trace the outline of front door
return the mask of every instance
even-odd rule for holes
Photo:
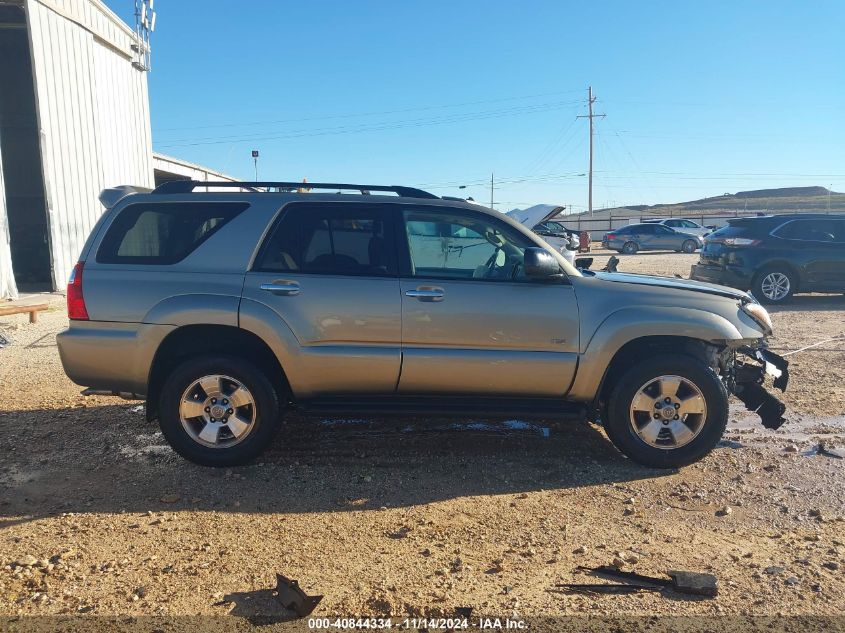
[[[445,393],[486,395],[565,396],[574,376],[579,345],[579,322],[575,294],[565,277],[551,282],[527,281],[522,268],[524,248],[537,245],[510,225],[486,213],[464,209],[403,208],[398,240],[401,276],[403,363],[398,389],[401,394]]]
[[[679,233],[662,225],[657,224],[652,226],[655,233],[651,242],[650,249],[666,249],[671,250],[680,249],[683,238]]]
[[[270,233],[245,281],[241,313],[262,314],[277,320],[275,328],[293,334],[295,348],[289,361],[297,366],[290,374],[295,392],[301,397],[346,393],[390,394],[395,391],[400,369],[401,305],[396,265],[395,236],[392,217],[380,206],[363,203],[303,203],[289,204]]]

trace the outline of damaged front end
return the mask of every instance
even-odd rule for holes
[[[764,427],[775,430],[785,422],[784,414],[786,410],[786,405],[763,387],[766,374],[773,377],[773,386],[784,393],[789,380],[788,361],[764,347],[743,346],[737,349],[726,369],[725,378],[727,386],[731,393],[744,403],[747,409],[758,414]]]

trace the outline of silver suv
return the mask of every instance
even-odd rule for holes
[[[86,392],[147,400],[147,413],[177,452],[196,463],[219,466],[243,463],[266,449],[288,411],[390,415],[513,417],[601,421],[614,444],[631,459],[654,467],[678,467],[702,458],[721,439],[727,421],[729,393],[734,393],[772,429],[783,423],[784,405],[762,387],[767,372],[782,391],[788,379],[787,362],[765,349],[772,321],[750,294],[716,285],[668,278],[577,270],[531,231],[498,212],[411,188],[333,184],[266,183],[215,183],[175,181],[149,192],[126,187],[103,191],[105,212],[88,238],[67,290],[70,327],[57,337],[65,372]]]

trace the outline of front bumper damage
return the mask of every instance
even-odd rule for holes
[[[744,403],[747,409],[758,414],[764,427],[777,430],[785,421],[784,414],[786,410],[786,405],[763,387],[766,374],[772,375],[774,387],[785,393],[789,378],[788,361],[776,354],[764,348],[741,347],[737,351],[737,355],[742,355],[757,362],[749,362],[735,357],[728,376],[728,388],[736,397]]]

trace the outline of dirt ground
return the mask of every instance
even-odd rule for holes
[[[226,470],[201,468],[174,456],[139,404],[111,398],[84,398],[62,372],[54,336],[67,325],[62,304],[31,326],[23,316],[0,318],[0,330],[14,341],[0,352],[0,614],[199,615],[285,616],[286,612],[268,597],[277,571],[298,580],[307,593],[325,595],[314,615],[451,615],[457,607],[472,607],[475,614],[628,616],[645,615],[845,615],[845,461],[817,450],[845,446],[845,341],[834,341],[791,357],[792,382],[786,396],[789,423],[777,432],[767,431],[736,404],[725,440],[706,460],[678,471],[655,471],[632,464],[615,451],[597,426],[577,424],[566,427],[519,423],[496,425],[473,419],[462,425],[434,420],[292,420],[258,464]],[[677,569],[716,573],[721,585],[717,599],[689,599],[676,594],[574,595],[560,592],[555,583],[591,581],[576,568],[614,563],[650,575]],[[842,334],[845,298],[811,294],[772,311],[776,332],[771,346],[784,352]],[[621,256],[620,271],[687,275],[696,256],[669,254]],[[606,259],[597,252],[595,269]]]

